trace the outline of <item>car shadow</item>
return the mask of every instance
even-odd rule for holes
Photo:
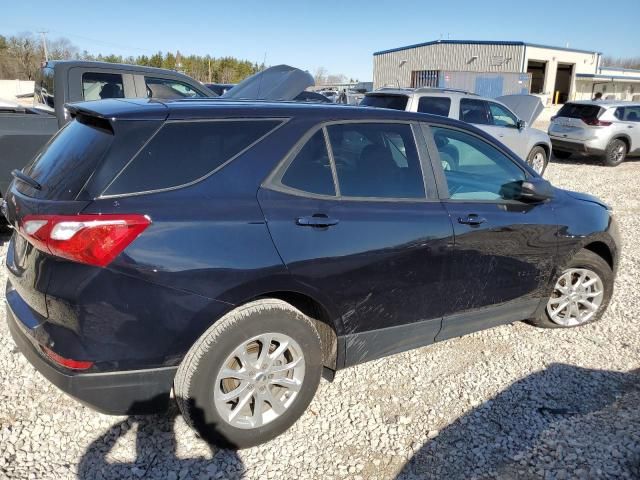
[[[189,449],[179,453],[178,439],[183,436],[195,435],[182,421],[182,432],[176,432],[179,410],[173,401],[166,413],[153,415],[132,415],[113,425],[88,446],[80,461],[77,471],[77,479],[86,480],[137,478],[186,479],[197,478],[217,478],[232,479],[241,478],[245,470],[244,464],[235,451],[217,448],[208,444],[207,455],[194,455],[189,453]],[[131,430],[135,430],[135,458],[131,458],[131,435],[127,435]]]
[[[570,158],[566,159],[561,159],[552,154],[549,163],[564,165],[577,165],[600,166],[604,166],[602,156],[573,154]],[[640,156],[626,157],[623,164],[636,162],[640,162]]]
[[[640,478],[640,412],[636,407],[640,392],[640,370],[627,373],[586,369],[563,364],[552,364],[545,369],[514,383],[508,388],[447,426],[421,446],[404,466],[396,479],[437,478],[457,479],[476,478],[571,478],[575,475],[581,478]],[[615,436],[605,434],[615,428]]]

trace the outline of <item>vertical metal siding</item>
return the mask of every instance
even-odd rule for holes
[[[524,54],[522,45],[488,45],[466,44],[436,44],[375,55],[373,60],[374,64],[374,88],[379,88],[385,86],[392,86],[409,87],[411,82],[411,72],[427,70],[491,72],[520,72]]]

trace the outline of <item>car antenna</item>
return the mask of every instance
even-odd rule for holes
[[[259,96],[261,88],[261,84],[263,79],[263,75],[261,75],[259,80],[256,98],[257,101],[261,98]],[[267,53],[265,50],[260,72],[264,72],[266,63]]]

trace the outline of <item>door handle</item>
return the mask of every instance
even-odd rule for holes
[[[296,219],[296,225],[301,226],[307,226],[320,228],[325,227],[333,226],[338,224],[340,220],[330,218],[324,214],[315,214],[312,216],[300,217]]]
[[[486,222],[486,219],[478,216],[477,214],[470,214],[465,217],[459,217],[458,219],[458,223],[473,226],[477,226],[481,224]]]

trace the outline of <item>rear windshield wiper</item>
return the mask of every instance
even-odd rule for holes
[[[41,190],[42,188],[41,184],[34,179],[28,175],[17,169],[13,169],[11,173],[13,177],[29,185],[37,190]]]

